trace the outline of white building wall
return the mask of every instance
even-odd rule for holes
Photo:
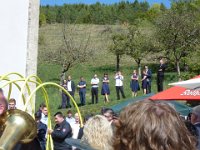
[[[39,4],[39,0],[2,0],[0,7],[0,75],[2,75],[11,72],[17,72],[23,75],[23,76],[27,76],[31,74],[36,74],[37,62],[37,48],[38,32]],[[22,107],[18,100],[19,92],[13,85],[11,97],[15,98],[17,101],[18,108]],[[4,88],[5,96],[7,96],[7,89]],[[38,4],[33,7],[30,7],[32,3]],[[0,82],[0,85],[5,84],[2,82]],[[35,19],[33,14],[36,14]],[[31,11],[38,11],[35,13]],[[34,30],[31,29],[34,27]],[[30,51],[31,48],[31,53]]]
[[[9,72],[18,72],[24,75],[25,75],[26,60],[27,46],[27,41],[28,19],[28,9],[29,1],[25,0],[3,0],[1,1],[0,10],[0,19],[1,17],[0,26],[0,74],[3,74]]]

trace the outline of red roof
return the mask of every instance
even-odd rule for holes
[[[200,100],[200,89],[193,90],[184,88],[183,87],[175,86],[173,87],[172,87],[168,89],[158,93],[149,98],[149,99],[154,100]],[[200,76],[196,76],[195,78],[200,78]]]

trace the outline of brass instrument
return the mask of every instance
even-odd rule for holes
[[[16,109],[12,110],[9,110],[2,115],[0,117],[0,150],[12,150],[17,143],[19,142],[24,143],[28,143],[30,142],[36,137],[37,133],[37,128],[35,120],[27,113],[23,111]]]

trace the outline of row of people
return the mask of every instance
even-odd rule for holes
[[[147,67],[149,66],[145,65],[144,70],[142,72],[142,80],[141,78],[142,83],[141,86],[142,84],[143,93],[146,94],[151,93],[152,71]],[[165,64],[163,59],[160,59],[160,63],[158,67],[157,74],[157,91],[159,92],[163,91],[164,74],[166,68],[166,64]],[[137,71],[135,70],[134,69],[133,74],[131,78],[132,80],[130,85],[132,90],[132,96],[134,97],[138,96],[137,95],[138,90],[140,90],[139,82],[138,81],[139,77]]]
[[[61,85],[68,91],[70,95],[67,95],[63,90],[62,95],[62,100],[60,108],[67,108],[71,107],[70,101],[70,97],[71,95],[74,99],[74,95],[76,87],[74,81],[71,80],[71,76],[68,76],[67,80],[64,80],[62,84]],[[93,78],[91,80],[91,90],[92,100],[92,104],[97,103],[98,103],[99,99],[98,95],[99,93],[99,83],[100,81],[96,73]],[[81,106],[84,106],[86,102],[86,82],[83,77],[80,77],[80,81],[77,86],[78,90],[79,88],[79,93]],[[109,102],[109,100],[108,96],[110,95],[109,80],[108,74],[105,73],[103,78],[102,81],[102,85],[101,94],[104,95],[104,102]],[[119,92],[121,91],[123,99],[125,97],[123,89],[123,76],[121,75],[115,76],[116,83],[116,87],[117,95],[118,99],[120,99]]]
[[[148,66],[145,66],[145,68],[142,72],[142,79],[141,79],[143,92],[144,94],[148,94],[151,93],[151,83],[152,73],[150,69],[148,69]],[[131,77],[131,81],[130,85],[132,92],[132,96],[135,97],[137,96],[137,92],[140,90],[139,78],[139,74],[138,76],[137,70],[133,70],[133,75]]]
[[[61,108],[67,108],[71,107],[70,100],[70,96],[72,96],[73,98],[74,96],[74,95],[76,87],[74,81],[71,80],[71,76],[68,76],[68,79],[63,81],[63,82],[61,85],[68,91],[70,95],[67,95],[63,90],[62,95],[62,101],[60,109]],[[115,81],[115,85],[118,101],[120,98],[120,93],[123,98],[127,98],[126,97],[124,93],[123,83],[124,77],[119,70],[114,77]],[[98,97],[99,91],[99,83],[100,81],[96,73],[93,78],[91,80],[91,90],[92,104],[97,103],[98,103],[99,99]],[[104,102],[109,102],[110,89],[109,84],[109,79],[108,74],[105,73],[103,79],[102,78],[102,83],[101,94],[104,95]],[[78,90],[79,88],[79,93],[81,106],[85,105],[86,99],[86,82],[82,76],[77,86]],[[142,86],[144,90],[144,94],[151,92],[151,72],[150,70],[146,70],[145,74],[142,75],[143,79],[142,80]],[[139,77],[135,69],[133,72],[133,74],[131,77],[131,88],[134,94],[134,96],[136,96],[139,89],[139,84],[138,79]],[[148,87],[148,92],[146,92],[146,90]]]
[[[62,84],[61,85],[69,92],[70,96],[68,95],[64,92],[62,92],[62,99],[61,106],[58,108],[70,108],[71,106],[70,101],[70,97],[71,95],[74,99],[75,88],[76,89],[75,83],[71,80],[71,76],[68,76],[67,80],[64,80]],[[143,93],[146,94],[151,93],[151,85],[152,73],[146,64],[143,71],[142,72],[142,80],[141,78]],[[114,77],[115,81],[115,85],[117,97],[118,101],[120,98],[120,93],[123,98],[127,98],[126,97],[124,93],[123,83],[124,77],[120,71],[118,71],[115,75]],[[99,100],[98,95],[99,83],[100,81],[96,73],[90,82],[91,86],[91,90],[92,104],[97,103],[98,103]],[[164,63],[163,59],[161,59],[160,62],[157,73],[157,82],[158,92],[162,91],[163,89],[164,72],[166,68],[166,66]],[[109,102],[110,89],[109,86],[109,78],[107,73],[105,73],[103,77],[102,82],[101,95],[104,95],[104,103]],[[138,90],[140,90],[139,81],[139,76],[136,70],[134,70],[132,75],[131,78],[130,87],[132,91],[132,96],[136,98]],[[78,90],[79,88],[79,92],[80,102],[81,106],[84,106],[86,102],[86,82],[82,76],[77,86]]]

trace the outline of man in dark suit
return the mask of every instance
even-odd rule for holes
[[[63,81],[63,82],[62,86],[68,91],[70,95],[74,98],[75,88],[75,86],[74,81],[71,80],[71,76],[68,76],[68,79]],[[71,108],[70,99],[70,98],[66,93],[62,92],[62,102],[61,107],[58,108],[67,108],[65,107],[70,108]]]
[[[71,76],[68,76],[67,85],[67,90],[72,97],[74,98],[75,88],[76,88],[75,85],[74,81],[71,80]],[[67,94],[67,107],[70,108],[71,108],[70,99],[70,98]]]
[[[42,116],[40,112],[36,112],[35,114],[35,118],[37,126],[37,134],[38,140],[40,143],[41,149],[44,150],[46,149],[46,139],[47,125],[41,122],[40,119],[41,121],[41,116]]]
[[[146,64],[145,68],[147,80],[147,89],[146,94],[152,93],[151,92],[151,81],[152,73],[150,69],[149,69],[147,65]]]
[[[158,92],[164,91],[163,90],[163,86],[164,76],[164,72],[166,68],[166,64],[165,66],[163,59],[160,59],[160,64],[158,68],[157,75],[157,86]]]
[[[66,120],[64,118],[63,114],[61,112],[57,112],[54,116],[55,117],[55,121],[56,125],[55,124],[54,130],[48,129],[48,134],[52,134],[51,135],[53,139],[54,146],[54,150],[70,150],[72,149],[70,145],[68,145],[65,141],[65,139],[72,137],[72,130],[70,124],[66,122]]]

